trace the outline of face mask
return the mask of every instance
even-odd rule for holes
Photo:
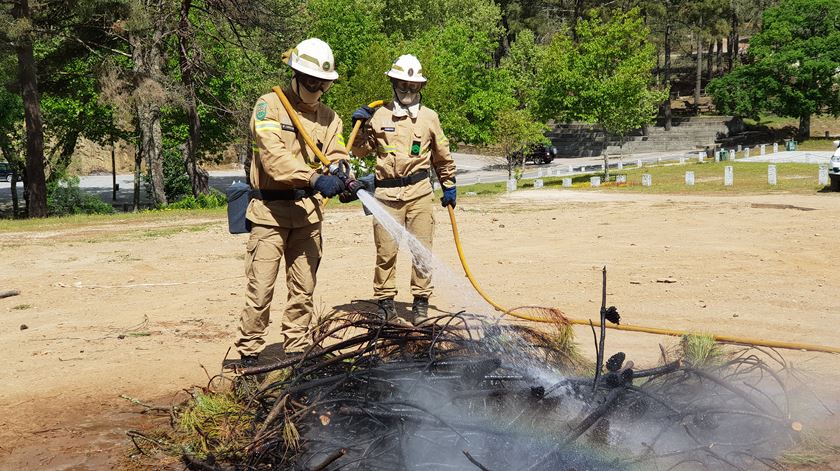
[[[401,104],[405,106],[409,106],[417,103],[419,99],[419,93],[422,88],[422,83],[409,82],[398,80],[394,80],[392,83],[396,99]]]
[[[406,93],[395,91],[397,99],[401,104],[405,106],[409,106],[416,103],[419,94],[410,92]]]
[[[312,89],[304,84],[304,80],[299,80],[296,76],[292,82],[292,89],[296,92],[303,103],[311,105],[317,103],[324,92],[323,87],[319,86]]]

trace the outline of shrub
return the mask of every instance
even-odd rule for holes
[[[87,193],[78,186],[80,181],[78,177],[64,177],[48,185],[48,213],[52,216],[65,216],[77,214],[110,214],[115,212],[111,204],[102,201],[98,196]]]
[[[209,194],[201,194],[197,197],[190,195],[186,196],[179,200],[171,204],[167,205],[167,209],[208,209],[222,207],[226,206],[227,202],[226,196],[220,192],[212,188]]]

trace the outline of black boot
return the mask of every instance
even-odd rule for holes
[[[377,301],[378,307],[378,314],[387,321],[394,319],[396,316],[396,310],[393,298],[384,298]]]
[[[428,298],[422,297],[415,297],[412,306],[412,310],[414,317],[413,321],[414,325],[418,325],[425,322],[428,318]]]

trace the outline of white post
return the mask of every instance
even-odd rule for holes
[[[617,164],[617,170],[623,170],[623,162],[619,161]]]
[[[573,166],[571,165],[569,165],[568,170],[570,173],[574,172]]]
[[[715,162],[720,162],[721,160],[721,151],[715,151],[714,158],[715,158]]]
[[[534,186],[533,184],[534,189],[538,189],[543,188],[544,184],[543,180],[538,178],[534,180]]]
[[[702,163],[704,161],[706,154],[705,152],[698,152],[698,162]]]
[[[552,177],[553,175],[553,169],[550,168],[546,170],[546,176],[548,177]]]
[[[594,176],[590,177],[590,186],[593,187],[599,187],[601,183],[601,177],[597,176]]]
[[[562,186],[567,188],[572,187],[572,178],[567,177],[562,179]]]
[[[511,192],[516,190],[517,188],[517,184],[516,179],[509,179],[506,186],[507,192]]]
[[[737,150],[739,153],[742,149],[742,146],[743,145],[739,144],[737,146]]]
[[[684,165],[685,163],[685,159],[684,157],[680,157],[679,162],[680,165]]]
[[[762,156],[766,154],[766,146],[767,145],[763,144],[760,147],[760,155],[762,155]]]
[[[750,148],[748,147],[746,147],[744,151],[744,158],[748,158],[750,155]]]
[[[737,155],[736,156],[737,152],[736,149],[731,149],[730,152],[730,160],[734,161],[736,159]]]
[[[778,151],[778,144],[779,143],[775,142],[773,144],[773,153],[777,153]]]
[[[626,184],[627,175],[617,175],[616,178],[616,184],[622,185],[620,184]]]
[[[646,173],[642,175],[642,185],[648,187],[652,186],[652,178],[650,174]]]
[[[732,186],[734,181],[733,168],[732,166],[726,166],[725,168],[724,183],[725,186]]]
[[[695,185],[695,175],[693,171],[686,171],[685,174],[685,184],[691,186]]]
[[[641,168],[643,165],[643,163],[641,159],[637,159],[637,165],[636,163],[637,168]]]
[[[776,165],[768,165],[768,184],[771,185],[776,185],[777,183],[777,172]]]
[[[828,185],[829,183],[828,166],[823,165],[819,165],[819,180],[818,184],[822,186]]]

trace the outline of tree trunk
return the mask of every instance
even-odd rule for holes
[[[712,79],[713,73],[713,69],[714,61],[713,63],[714,55],[714,48],[715,42],[712,38],[709,42],[707,53],[706,62],[706,71],[707,83]]]
[[[66,170],[69,166],[79,138],[80,130],[71,129],[61,140],[58,157],[54,159],[52,158],[55,152],[55,149],[50,156],[50,174],[47,180],[48,183],[56,181],[65,176],[66,176]]]
[[[189,136],[185,144],[185,166],[190,179],[193,196],[209,193],[208,174],[205,170],[198,167],[197,162],[197,156],[200,144],[200,120],[197,110],[197,102],[195,94],[195,84],[193,74],[193,66],[189,52],[193,49],[192,38],[192,30],[189,16],[192,0],[182,0],[181,5],[178,31],[179,59],[182,82],[187,92],[186,101],[189,131]]]
[[[18,168],[20,164],[18,160],[13,154],[11,143],[4,136],[0,135],[0,150],[8,163],[11,171],[10,190],[12,202],[12,218],[17,218],[19,215],[19,198],[17,190],[17,183],[19,180]]]
[[[727,69],[727,72],[731,72],[733,69],[736,63],[738,55],[739,41],[738,28],[739,24],[737,16],[735,12],[733,12],[730,21],[730,31],[728,39]]]
[[[18,62],[18,68],[19,80],[24,107],[24,112],[26,131],[26,170],[28,178],[28,203],[27,208],[29,217],[47,217],[47,200],[46,181],[44,169],[44,145],[43,124],[40,106],[35,62],[32,39],[27,32],[20,37],[15,46]],[[16,20],[30,21],[31,15],[29,4],[29,0],[17,0],[11,13]]]
[[[135,212],[139,211],[140,207],[140,185],[142,161],[143,157],[142,150],[141,146],[137,146],[135,153],[135,167],[134,171],[133,194],[133,211]]]
[[[666,131],[670,131],[672,126],[671,99],[671,92],[670,88],[671,82],[671,31],[672,27],[669,20],[668,21],[665,28],[664,49],[664,85],[668,91],[668,95],[664,107],[664,127]]]
[[[135,32],[129,32],[129,41],[132,52],[136,109],[138,129],[139,149],[148,164],[152,201],[157,206],[165,205],[167,201],[164,186],[162,134],[161,127],[161,103],[165,101],[164,88],[160,81],[163,57],[162,40],[164,34],[161,30],[162,25],[155,24],[150,38]]]
[[[575,0],[575,4],[573,14],[571,25],[572,38],[574,43],[577,44],[578,40],[576,29],[577,24],[582,12],[584,0]]]
[[[699,31],[697,34],[697,38],[696,77],[694,100],[695,114],[699,114],[699,103],[702,85],[702,57],[703,43]]]
[[[799,130],[798,135],[800,139],[807,139],[810,137],[811,121],[811,114],[807,113],[800,117],[799,124]]]
[[[117,181],[116,174],[115,151],[115,143],[113,139],[111,141],[111,152],[112,174],[112,201],[117,201]]]
[[[605,150],[603,159],[604,161],[604,183],[607,183],[609,180],[609,156],[607,152]],[[620,148],[623,147],[623,136],[620,141]]]
[[[716,47],[715,68],[717,73],[720,74],[722,69],[723,61],[723,56],[722,52],[723,46],[723,37],[718,37],[716,43]]]

